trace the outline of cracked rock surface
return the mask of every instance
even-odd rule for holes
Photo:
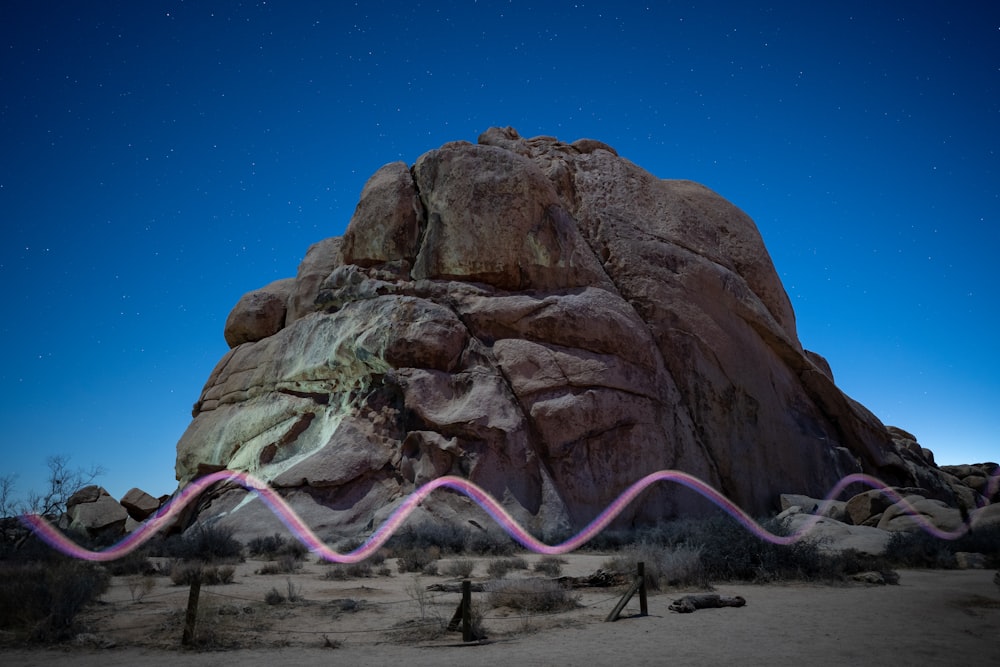
[[[753,220],[701,184],[656,178],[594,139],[566,144],[550,137],[522,138],[512,128],[491,128],[474,144],[456,141],[422,155],[413,166],[390,163],[369,178],[344,237],[322,240],[309,249],[296,275],[245,295],[230,314],[225,334],[232,347],[212,373],[193,411],[193,420],[177,446],[176,474],[182,485],[205,471],[226,467],[252,472],[276,485],[315,530],[344,534],[376,525],[416,486],[442,474],[461,475],[484,487],[537,535],[554,536],[583,526],[639,477],[664,468],[680,469],[706,480],[755,516],[772,510],[783,491],[822,497],[841,476],[862,470],[895,483],[948,491],[919,447],[903,447],[877,418],[839,390],[823,357],[803,349],[797,337],[793,310]],[[709,504],[681,486],[652,487],[618,519],[619,527],[710,511]],[[280,525],[260,503],[245,502],[243,491],[221,489],[199,507],[200,518],[221,517],[239,532],[261,534]],[[473,516],[469,501],[447,493],[434,495],[423,511],[447,521]]]

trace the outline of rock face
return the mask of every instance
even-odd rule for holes
[[[836,387],[828,363],[799,344],[790,303],[752,219],[720,196],[695,182],[658,179],[594,140],[566,144],[545,136],[526,140],[511,129],[492,128],[473,143],[452,142],[421,156],[413,166],[390,163],[370,177],[344,236],[321,241],[309,249],[296,276],[246,294],[230,315],[224,335],[232,348],[216,366],[193,410],[193,420],[177,446],[176,475],[181,485],[219,466],[252,472],[277,486],[315,528],[347,532],[377,524],[408,492],[437,475],[458,474],[484,487],[526,525],[544,537],[584,525],[638,477],[660,469],[677,468],[703,478],[753,514],[770,510],[783,490],[821,497],[841,476],[863,470],[895,484],[932,488],[936,497],[953,495],[911,435],[887,427]],[[649,490],[617,521],[620,526],[706,512],[710,505],[685,488],[660,486]],[[242,491],[222,488],[199,507],[201,519],[216,517],[245,529],[269,530],[275,523],[259,503],[241,503]],[[468,501],[443,493],[427,504],[428,512],[444,517],[468,510]]]

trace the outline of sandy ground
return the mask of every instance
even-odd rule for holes
[[[54,648],[0,649],[0,663],[19,667],[61,665],[112,667],[131,665],[201,665],[238,664],[244,667],[291,667],[332,663],[356,665],[533,665],[706,664],[829,665],[998,664],[1000,628],[1000,590],[993,582],[993,571],[903,571],[897,586],[773,584],[768,585],[722,584],[714,592],[745,597],[748,606],[679,614],[667,610],[672,600],[694,590],[673,590],[649,596],[649,616],[640,617],[637,597],[629,604],[622,619],[612,623],[603,621],[621,596],[618,589],[582,589],[577,610],[549,615],[529,615],[503,608],[482,610],[488,639],[463,645],[460,633],[437,637],[426,636],[420,622],[452,618],[460,594],[426,592],[427,585],[456,581],[443,576],[398,574],[391,559],[392,575],[335,582],[324,577],[328,565],[310,562],[293,575],[257,575],[263,563],[251,560],[239,566],[233,584],[202,587],[198,632],[214,637],[214,646],[188,650],[179,646],[189,588],[173,586],[167,577],[157,577],[155,587],[136,602],[127,577],[116,578],[100,604],[87,610],[79,619],[89,632],[77,643]],[[594,554],[572,554],[562,573],[578,577],[594,572],[608,557]],[[287,594],[289,580],[304,599],[293,604],[267,605],[262,599],[273,588]],[[485,580],[486,559],[479,559],[472,580]],[[473,593],[474,604],[484,605],[486,594]],[[417,625],[407,633],[399,629],[402,623]],[[536,576],[518,570],[508,577]]]

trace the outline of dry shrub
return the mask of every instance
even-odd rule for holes
[[[494,582],[488,587],[488,603],[491,608],[506,607],[511,609],[539,613],[570,610],[579,606],[578,597],[558,583],[545,579],[532,578],[528,579],[506,580]]]
[[[190,562],[174,560],[167,564],[167,574],[174,585],[190,585],[197,580],[206,585],[232,584],[236,569],[230,565],[209,565],[199,562]]]
[[[367,561],[361,561],[356,563],[348,563],[344,564],[336,563],[331,565],[324,574],[324,578],[330,580],[336,580],[340,581],[357,578],[368,578],[374,576],[372,564]]]
[[[550,577],[557,577],[561,575],[562,571],[562,566],[568,562],[567,560],[557,556],[544,556],[536,562],[534,566],[535,573],[543,574]]]
[[[491,560],[487,567],[487,572],[489,576],[496,578],[503,578],[512,570],[528,570],[528,564],[525,558],[521,556],[514,556],[505,558]]]
[[[131,598],[133,602],[140,602],[146,594],[152,591],[156,584],[155,579],[152,575],[132,575],[128,577],[126,581],[130,592]]]
[[[470,578],[475,568],[475,561],[467,558],[459,558],[447,562],[442,569],[443,574],[447,576],[464,579]]]
[[[488,586],[488,604],[491,608],[506,607],[511,609],[535,613],[548,613],[573,609],[579,606],[579,598],[558,583],[547,579],[530,578],[528,579],[505,580],[493,582]]]
[[[0,571],[0,629],[27,632],[26,638],[43,642],[64,640],[74,634],[74,622],[77,615],[86,605],[97,600],[109,585],[110,577],[106,569],[91,563],[69,560],[59,560],[47,563],[21,563],[4,566]]]
[[[275,560],[266,563],[255,572],[258,574],[264,575],[283,574],[290,574],[295,572],[302,567],[302,563],[297,556],[289,554],[283,554]]]
[[[673,547],[658,546],[650,544],[638,544],[623,548],[603,565],[604,569],[631,575],[637,572],[638,562],[643,562],[647,589],[660,590],[667,586],[709,586],[701,560],[701,548],[684,545]]]
[[[400,573],[413,572],[421,572],[425,574],[436,574],[436,562],[440,557],[441,550],[434,546],[425,548],[411,547],[395,551],[394,554],[397,559],[397,568]],[[427,571],[433,564],[434,572]]]

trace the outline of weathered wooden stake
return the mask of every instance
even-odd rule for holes
[[[462,598],[447,628],[450,631],[457,631],[460,622],[462,627],[463,641],[469,642],[474,640],[472,628],[471,615],[471,582],[464,579],[461,585]]]
[[[462,585],[462,624],[463,642],[469,642],[473,641],[473,636],[471,618],[471,582],[468,580],[463,580]]]
[[[195,636],[197,613],[200,590],[200,576],[196,576],[192,581],[189,596],[185,619],[185,624],[182,637],[182,645],[190,645],[194,642]]]
[[[634,578],[633,582],[614,608],[605,619],[606,622],[612,622],[616,620],[634,594],[639,590],[640,596],[640,607],[641,615],[648,615],[648,611],[646,601],[646,595],[644,569],[644,561],[637,564],[638,575]]]
[[[637,567],[637,574],[640,584],[639,590],[640,612],[642,616],[648,616],[647,595],[644,567],[644,562],[638,562]]]

